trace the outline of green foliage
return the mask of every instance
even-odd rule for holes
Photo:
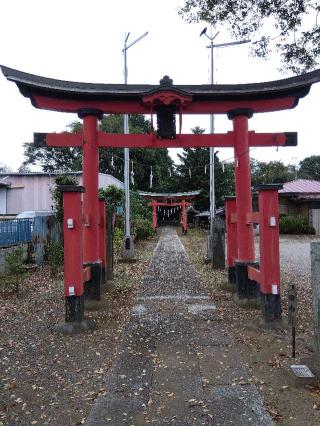
[[[20,285],[22,281],[26,274],[24,266],[24,252],[22,247],[19,247],[9,252],[5,256],[5,274],[1,277],[1,281],[3,285],[6,289],[10,289],[14,288],[14,292],[18,293]]]
[[[82,150],[79,148],[61,148],[41,147],[37,147],[32,143],[27,142],[23,144],[24,150],[24,155],[25,159],[20,167],[26,168],[30,165],[40,166],[44,172],[54,173],[55,172],[62,172],[81,171],[82,167]],[[82,124],[77,121],[73,121],[67,126],[69,133],[77,133],[82,131]]]
[[[300,73],[314,68],[319,64],[320,50],[320,28],[317,20],[320,9],[319,0],[298,0],[276,1],[266,0],[262,1],[250,0],[238,2],[231,0],[185,0],[184,5],[178,13],[189,22],[205,22],[215,28],[219,24],[224,24],[236,39],[252,39],[256,40],[252,45],[252,53],[258,57],[265,58],[276,49],[280,55],[283,69],[296,73]],[[269,31],[274,27],[275,31]]]
[[[2,163],[0,163],[0,173],[7,173],[12,172],[12,169],[8,166]]]
[[[43,171],[51,173],[60,172],[81,171],[82,165],[82,152],[80,148],[65,148],[37,147],[32,144],[34,143],[23,143],[25,161],[21,165],[25,167],[32,165],[40,166]]]
[[[154,233],[152,226],[152,213],[151,209],[148,205],[148,201],[144,197],[140,196],[137,192],[131,191],[130,193],[131,215],[133,232],[135,236],[135,239],[140,240],[145,239],[151,237]]]
[[[54,209],[56,213],[56,218],[59,223],[63,223],[63,196],[61,192],[55,187],[52,191],[52,196],[54,203]],[[62,185],[76,185],[77,181],[76,177],[72,176],[68,176],[64,175],[65,176],[60,176],[56,177],[55,181],[55,185],[57,186]]]
[[[134,191],[130,191],[131,218],[133,222],[141,218],[143,218],[147,219],[151,221],[152,219],[152,213],[151,209],[148,205],[148,201],[143,197],[138,194],[138,193]]]
[[[252,159],[251,164],[252,186],[255,186],[261,184],[279,183],[283,183],[291,181],[295,179],[295,173],[290,165],[286,165],[281,161],[260,162],[260,161]]]
[[[100,196],[104,198],[106,202],[106,205],[111,208],[113,212],[117,209],[116,208],[124,205],[124,201],[125,197],[124,190],[119,188],[114,185],[111,185],[105,188],[101,189],[100,188],[99,194],[100,192]]]
[[[57,242],[52,240],[47,243],[46,249],[46,253],[49,266],[51,275],[56,276],[60,268],[63,264],[64,258],[64,250],[63,243],[59,241]]]
[[[152,224],[150,220],[139,217],[135,219],[134,224],[134,231],[135,239],[138,240],[142,240],[147,239],[153,236],[154,236],[155,233],[152,227]]]
[[[135,236],[136,239],[143,239],[148,238],[153,235],[152,222],[152,212],[147,200],[134,191],[130,191],[131,220],[132,232]],[[103,195],[112,206],[122,206],[124,209],[124,191],[114,187],[109,187],[103,190]],[[124,237],[124,221],[121,217],[117,222],[114,234],[114,242],[116,250],[120,250],[122,246]]]
[[[279,224],[279,232],[282,234],[315,234],[316,232],[314,228],[305,221],[302,217],[298,216],[293,216],[287,215],[289,216],[284,216],[280,217]]]
[[[307,157],[299,163],[299,166],[298,177],[303,179],[316,180],[320,181],[320,156],[318,155],[312,155],[314,156]]]
[[[114,231],[113,237],[113,241],[115,253],[117,253],[119,254],[122,248],[124,239],[124,232],[123,227],[116,227]]]
[[[210,173],[209,164],[210,160],[209,153],[209,148],[189,148],[183,150],[182,154],[178,154],[181,163],[177,166],[178,178],[178,184],[176,190],[184,191],[201,190],[201,194],[194,200],[194,205],[197,210],[209,210],[210,200],[209,192],[210,178],[209,180]],[[215,155],[215,184],[216,206],[218,207],[222,205],[224,196],[234,194],[234,169],[233,164],[228,163],[224,164],[224,171],[217,155]],[[189,169],[192,173],[190,178]]]

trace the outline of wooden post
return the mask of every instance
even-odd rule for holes
[[[212,265],[213,269],[225,269],[225,229],[224,224],[221,218],[216,216],[213,221],[212,248],[213,248],[212,253]]]
[[[315,340],[316,353],[317,361],[317,365],[320,366],[320,242],[311,242],[311,279],[313,291],[313,312],[314,318]]]
[[[108,288],[108,281],[113,280],[114,276],[113,271],[113,265],[114,261],[113,256],[113,211],[111,207],[107,205],[106,214],[106,235],[107,257],[106,275],[107,285]]]
[[[101,260],[102,265],[101,284],[102,286],[106,286],[106,203],[104,198],[99,198],[99,220],[98,224],[99,228],[98,238],[99,250],[99,256]]]

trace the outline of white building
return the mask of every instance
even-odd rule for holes
[[[80,186],[83,183],[82,172],[66,173],[51,173],[37,172],[35,173],[0,173],[0,215],[10,216],[19,214],[23,211],[52,210],[54,205],[51,194],[55,184],[55,178],[62,175],[75,176]],[[99,188],[104,188],[108,186],[114,185],[119,188],[124,189],[124,184],[119,180],[111,175],[99,173]]]

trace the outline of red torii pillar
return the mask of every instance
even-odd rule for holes
[[[103,117],[101,111],[90,109],[84,109],[78,113],[79,118],[83,118],[83,185],[85,189],[83,200],[83,213],[84,217],[83,240],[83,264],[91,268],[91,280],[85,283],[85,294],[89,299],[100,300],[101,292],[102,265],[99,253],[99,185],[98,181],[99,177],[99,159],[98,136],[98,120]]]
[[[259,224],[259,228],[260,244],[259,243],[260,257],[259,268],[252,266],[248,266],[248,272],[249,278],[259,283],[262,314],[266,322],[281,320],[281,315],[282,311],[281,307],[280,288],[280,265],[279,242],[279,211],[278,190],[282,188],[282,184],[267,184],[259,185],[256,189],[259,193],[259,213],[253,213],[247,220]]]
[[[152,201],[150,204],[150,205],[152,208],[152,226],[155,231],[157,228],[157,205],[158,205],[157,201]]]
[[[188,203],[187,204],[185,200],[182,200],[181,204],[182,210],[182,222],[181,220],[182,226],[182,230],[185,235],[187,232],[187,216],[186,207]]]
[[[235,262],[238,256],[237,234],[236,211],[237,208],[236,203],[236,196],[228,196],[224,198],[225,202],[226,231],[226,236],[227,242],[226,247],[228,275],[229,281],[231,283],[236,283],[236,279]]]
[[[98,181],[99,165],[98,130],[98,120],[102,119],[103,115],[101,111],[93,109],[84,109],[79,111],[78,115],[83,121],[82,145],[83,151],[83,185],[85,189],[83,200],[83,214],[84,218],[83,241],[83,263],[85,267],[90,267],[91,271],[91,275],[90,280],[85,283],[85,296],[90,299],[100,300],[101,296],[102,264],[101,257],[99,251],[99,216],[100,218]]]
[[[235,162],[235,178],[236,200],[237,224],[237,239],[238,253],[235,265],[237,291],[239,299],[257,298],[258,287],[256,282],[248,278],[248,265],[256,265],[255,258],[254,242],[253,225],[246,220],[252,213],[251,179],[249,146],[248,119],[252,117],[253,112],[248,109],[236,109],[228,112],[228,118],[233,121],[233,126]]]

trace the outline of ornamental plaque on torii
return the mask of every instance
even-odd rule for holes
[[[83,176],[84,188],[82,210],[83,224],[83,261],[86,271],[91,268],[91,274],[77,274],[77,277],[85,276],[91,287],[100,289],[101,275],[98,271],[102,268],[99,250],[98,154],[99,148],[115,147],[120,148],[177,148],[200,147],[233,147],[235,160],[236,208],[232,221],[236,226],[236,264],[235,271],[238,294],[245,288],[252,286],[253,278],[259,279],[261,273],[256,267],[253,234],[253,222],[265,220],[262,216],[253,215],[252,209],[249,147],[292,146],[297,145],[297,133],[257,133],[248,130],[248,122],[253,114],[284,110],[294,108],[300,99],[308,94],[312,84],[320,81],[320,70],[299,76],[272,82],[248,84],[226,85],[174,85],[171,79],[166,76],[160,81],[160,85],[136,85],[79,83],[51,79],[25,73],[2,66],[2,71],[8,80],[16,83],[21,93],[30,100],[36,108],[62,112],[76,113],[83,121],[83,132],[78,134],[59,133],[35,134],[35,143],[53,147],[78,147],[83,149]],[[98,122],[104,114],[151,114],[152,133],[148,134],[108,134],[98,131]],[[222,134],[181,134],[183,114],[226,114],[233,123],[233,131]],[[260,287],[260,292],[263,316],[266,321],[276,320],[281,318],[279,270],[279,262],[273,263],[275,282],[270,285]],[[70,276],[65,276],[65,289],[66,305],[82,306],[83,292],[83,283],[70,283],[72,268],[65,268],[70,271]],[[270,225],[278,236],[278,217],[271,216]],[[157,131],[153,130],[153,114],[157,115]],[[178,132],[175,121],[176,115],[179,116]],[[70,321],[75,318],[71,314],[66,319]],[[73,268],[83,268],[83,265],[74,265]],[[64,260],[68,263],[68,254]],[[92,293],[99,295],[99,290]]]

